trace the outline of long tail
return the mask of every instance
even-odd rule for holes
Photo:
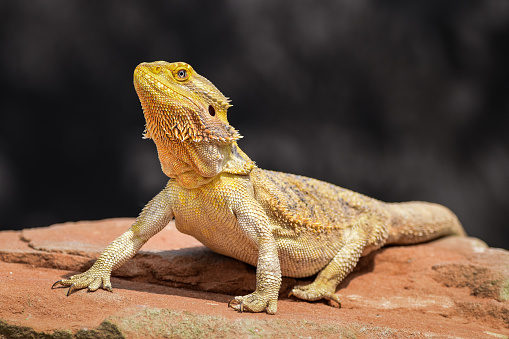
[[[388,203],[387,206],[391,214],[391,223],[389,229],[389,235],[386,244],[411,244],[423,242],[447,235],[454,235],[467,236],[456,215],[447,208],[441,205],[424,202],[406,202],[404,203]]]

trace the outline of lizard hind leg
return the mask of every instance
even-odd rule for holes
[[[366,245],[366,241],[363,230],[358,229],[353,233],[351,238],[347,242],[341,249],[317,276],[311,284],[305,285],[296,285],[289,294],[301,299],[309,301],[314,301],[324,299],[336,302],[341,308],[341,304],[339,296],[335,294],[337,285],[351,272],[356,265]]]

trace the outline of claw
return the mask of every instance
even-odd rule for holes
[[[61,284],[59,285],[62,285],[57,287],[64,287],[66,286],[62,284],[62,280],[59,280],[55,282],[51,287],[51,289],[54,289],[57,285]]]
[[[67,291],[67,296],[68,296],[74,292],[80,289],[78,288],[77,287],[76,289],[75,284],[72,284],[69,288],[68,293]]]
[[[330,297],[326,299],[329,299],[329,302],[332,307],[334,307],[333,302],[335,302],[337,303],[339,307],[337,308],[341,308],[342,306],[339,298],[336,294],[332,294],[333,295],[329,296]]]
[[[235,310],[240,311],[238,312],[242,313],[244,312],[243,305],[243,301],[239,301],[241,302],[238,304],[232,305],[233,302],[237,302],[238,300],[236,298],[232,298],[228,303],[228,307],[230,308],[230,307],[234,309]]]
[[[233,300],[234,302],[235,298],[233,298],[229,300],[228,304],[228,308],[231,308],[229,307],[233,308],[232,304],[231,306],[232,302]]]

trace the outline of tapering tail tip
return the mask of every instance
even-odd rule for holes
[[[407,202],[403,203],[391,203],[387,205],[391,215],[391,223],[390,221],[388,244],[411,244],[423,242],[445,236],[450,235],[467,236],[463,228],[456,215],[450,210],[444,206],[438,204],[423,202]]]

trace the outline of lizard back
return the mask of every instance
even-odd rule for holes
[[[255,191],[255,197],[262,205],[271,219],[281,227],[293,229],[297,232],[328,233],[355,227],[362,227],[366,223],[388,223],[389,216],[382,207],[383,203],[377,200],[341,187],[315,179],[297,175],[255,168],[250,175]]]

